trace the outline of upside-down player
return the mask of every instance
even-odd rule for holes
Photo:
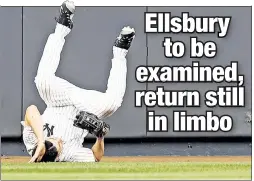
[[[30,162],[53,162],[57,161],[62,162],[91,162],[100,161],[104,153],[104,137],[110,129],[109,125],[101,120],[111,115],[121,106],[125,92],[126,86],[126,76],[127,72],[126,57],[128,50],[135,35],[134,29],[127,27],[123,28],[120,34],[115,41],[113,48],[113,53],[112,66],[105,93],[92,90],[82,89],[55,75],[57,69],[60,61],[60,55],[65,42],[65,38],[71,31],[73,27],[73,23],[72,19],[74,15],[75,5],[69,1],[65,1],[61,6],[59,18],[56,18],[57,23],[54,33],[50,34],[44,49],[39,65],[35,79],[35,83],[40,96],[47,106],[42,116],[36,106],[32,105],[27,108],[24,121],[21,122],[24,127],[23,134],[23,140],[28,152],[31,156]],[[99,123],[101,129],[97,129],[85,126],[77,127],[83,124],[82,121],[73,126],[77,115],[82,115],[81,112],[86,113],[85,115],[94,119]],[[82,147],[83,138],[88,134],[93,132],[97,139],[95,143],[91,149]],[[99,125],[97,123],[89,126]]]

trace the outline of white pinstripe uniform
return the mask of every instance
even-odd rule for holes
[[[126,86],[126,76],[127,72],[126,59],[127,50],[121,49],[113,46],[113,53],[112,66],[109,77],[106,92],[104,93],[92,90],[82,89],[55,75],[58,66],[60,61],[60,55],[65,42],[65,36],[72,30],[62,25],[57,23],[55,32],[49,36],[38,68],[37,75],[35,78],[35,83],[38,90],[39,94],[46,104],[47,108],[42,115],[42,120],[49,125],[54,127],[53,135],[48,135],[45,129],[45,137],[52,136],[57,137],[62,139],[64,143],[63,147],[63,151],[60,157],[60,161],[77,162],[91,162],[95,161],[92,151],[90,149],[82,147],[83,138],[87,136],[88,131],[77,128],[73,126],[73,121],[76,115],[81,111],[86,111],[95,114],[101,119],[103,119],[111,115],[121,106],[125,92]],[[36,138],[31,128],[24,126],[23,139],[26,146],[27,150],[30,155],[36,144]]]

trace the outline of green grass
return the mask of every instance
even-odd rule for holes
[[[149,162],[102,162],[100,163],[39,163],[33,164],[15,163],[2,163],[2,180],[44,180],[51,179],[58,180],[81,179],[85,180],[100,179],[141,179],[251,179],[251,163],[223,163],[179,162],[165,162],[161,163]]]

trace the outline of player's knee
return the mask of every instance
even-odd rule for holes
[[[36,86],[39,91],[46,91],[46,87],[47,88],[52,86],[52,80],[53,80],[52,76],[41,76],[41,75],[39,76],[37,75],[34,80]]]
[[[108,95],[107,103],[107,107],[111,110],[108,111],[113,111],[113,112],[119,108],[120,107],[121,107],[123,101],[123,97],[122,96],[112,95]]]
[[[42,84],[43,86],[43,82],[45,82],[42,77],[37,75],[34,80],[35,86],[36,84],[37,89],[39,89]]]
[[[51,82],[51,80],[55,77],[54,73],[53,75],[49,74],[40,74],[42,73],[38,74],[38,72],[34,80],[34,82],[37,84],[43,84],[41,83],[46,84],[44,83],[49,84],[47,83]]]
[[[117,108],[121,107],[123,100],[124,99],[120,98],[118,99],[117,99],[115,104]]]
[[[107,117],[113,114],[113,113],[121,106],[114,103],[110,103],[112,104],[107,104],[105,109],[104,110],[104,115],[106,115],[106,117]]]
[[[118,95],[113,97],[113,101],[116,107],[120,107],[122,105],[123,99],[123,95]]]
[[[113,100],[112,103],[113,107],[112,105],[113,112],[114,112],[119,108],[121,107],[123,101],[122,98],[117,98]]]

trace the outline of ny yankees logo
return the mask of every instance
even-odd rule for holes
[[[47,130],[47,137],[49,137],[53,135],[54,133],[54,127],[56,127],[52,125],[50,128],[50,126],[47,122],[43,127],[43,131]]]

